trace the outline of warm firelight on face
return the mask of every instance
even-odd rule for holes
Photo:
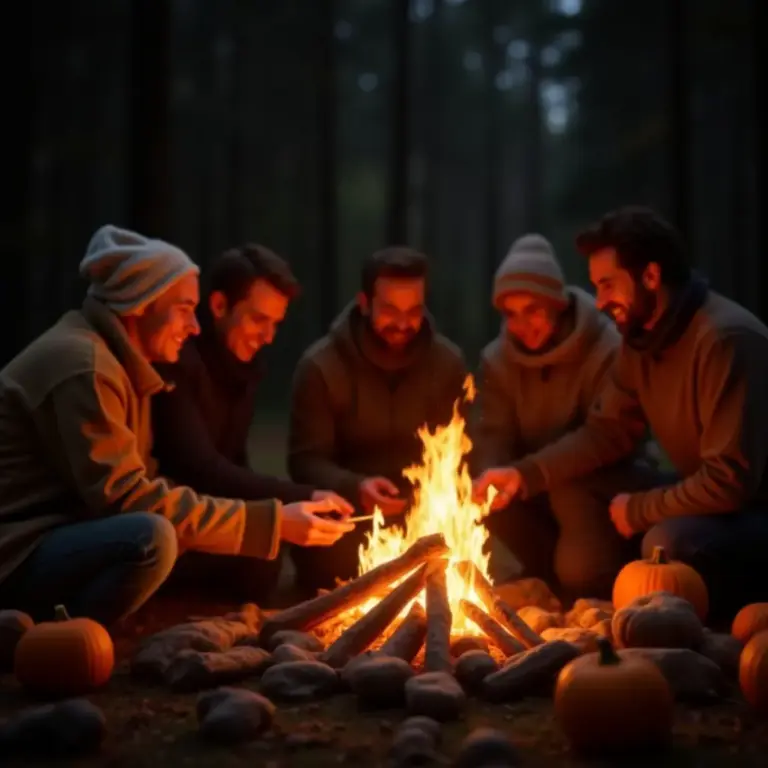
[[[360,575],[400,555],[421,537],[442,532],[450,552],[447,580],[448,595],[453,615],[452,634],[457,635],[482,634],[476,625],[464,616],[458,604],[462,598],[483,605],[472,588],[461,578],[454,565],[461,561],[472,561],[484,576],[488,576],[488,554],[483,552],[488,536],[487,528],[477,523],[488,513],[492,496],[482,505],[472,501],[472,481],[465,459],[473,445],[465,433],[465,420],[461,417],[457,400],[450,424],[437,428],[433,434],[424,426],[418,433],[424,447],[422,465],[409,467],[403,474],[414,485],[414,502],[406,517],[404,529],[397,526],[384,527],[384,519],[379,509],[375,509],[373,530],[360,550]],[[474,399],[475,389],[472,377],[468,376],[464,385],[464,400],[470,402]],[[370,610],[376,603],[375,598],[355,611],[355,617]],[[410,608],[410,603],[400,615],[404,617]],[[424,592],[416,599],[424,604]]]

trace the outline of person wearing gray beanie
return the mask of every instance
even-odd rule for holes
[[[355,524],[321,518],[314,513],[339,511],[331,501],[282,504],[276,499],[244,500],[205,495],[158,475],[151,452],[153,441],[150,418],[153,397],[168,386],[152,363],[173,361],[186,337],[197,332],[198,269],[183,251],[167,243],[109,225],[95,232],[79,270],[90,283],[82,308],[68,312],[0,371],[0,605],[26,611],[37,621],[52,618],[54,606],[64,603],[72,616],[87,616],[108,625],[136,610],[160,587],[174,566],[179,551],[194,550],[220,555],[275,559],[281,540],[300,545],[331,546]]]
[[[523,458],[582,423],[600,390],[621,340],[611,321],[596,308],[594,299],[579,287],[566,285],[561,267],[550,242],[540,234],[526,234],[515,241],[496,272],[492,292],[492,302],[503,318],[499,334],[482,352],[479,372],[477,417],[472,462],[476,473]],[[556,589],[581,596],[609,596],[612,579],[626,559],[626,546],[611,525],[606,507],[554,492],[495,512],[485,520],[490,532],[512,551],[523,567],[524,575],[542,578]],[[505,500],[497,497],[496,506],[502,506]]]

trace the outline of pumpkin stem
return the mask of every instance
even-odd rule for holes
[[[598,653],[598,660],[600,665],[613,665],[621,663],[621,658],[616,653],[610,641],[606,637],[601,637],[597,639]]]
[[[651,563],[655,565],[666,564],[669,562],[664,550],[664,547],[660,546],[655,546],[652,553]]]
[[[70,621],[71,618],[66,609],[64,605],[57,605],[54,610],[55,620],[60,622],[63,621]]]

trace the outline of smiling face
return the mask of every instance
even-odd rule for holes
[[[516,292],[506,294],[501,298],[499,306],[505,318],[507,331],[521,346],[530,351],[534,352],[541,349],[549,342],[556,330],[562,309],[553,302],[529,293]]]
[[[653,323],[659,308],[659,292],[661,288],[660,271],[657,264],[651,263],[647,265],[638,279],[621,266],[614,248],[603,248],[591,254],[589,258],[590,279],[596,288],[596,301],[598,308],[609,314],[614,320],[619,331],[625,336],[649,328]]]
[[[265,279],[255,279],[245,297],[230,307],[224,294],[220,291],[213,291],[208,301],[215,326],[230,352],[240,361],[246,363],[251,361],[256,353],[264,346],[272,343],[279,325],[284,320],[290,299]]]
[[[371,299],[364,293],[359,293],[358,302],[362,312],[368,317],[372,330],[384,344],[395,351],[404,349],[418,334],[424,321],[426,284],[424,278],[379,277],[375,282]]]
[[[174,363],[178,361],[180,351],[185,341],[192,335],[198,334],[200,330],[195,311],[199,301],[199,281],[197,275],[191,273],[174,283],[160,297],[145,308],[141,315],[125,319],[130,322],[129,333],[144,355],[152,363]]]

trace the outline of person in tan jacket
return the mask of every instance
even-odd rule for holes
[[[597,290],[597,305],[612,316],[624,339],[605,385],[582,425],[506,467],[489,469],[476,480],[475,493],[484,498],[492,485],[502,493],[501,504],[512,498],[527,499],[547,490],[578,485],[598,469],[628,456],[649,427],[676,471],[649,477],[625,478],[623,486],[603,489],[612,495],[609,514],[617,532],[628,539],[641,538],[644,557],[662,545],[668,557],[688,563],[700,572],[709,587],[711,620],[727,621],[744,603],[768,600],[768,585],[764,565],[768,541],[768,339],[767,327],[745,308],[710,289],[704,280],[690,269],[681,235],[653,210],[630,206],[609,213],[577,236],[577,248],[589,261],[590,277]]]
[[[227,556],[275,558],[281,539],[303,545],[330,545],[355,526],[313,514],[336,509],[328,503],[302,502],[283,506],[273,498],[249,502],[206,496],[157,476],[151,453],[150,402],[166,385],[151,363],[175,361],[186,338],[199,332],[195,311],[198,301],[198,268],[183,251],[166,243],[108,225],[94,233],[79,271],[90,285],[81,309],[69,312],[0,371],[0,608],[24,609],[39,620],[51,615],[56,604],[65,604],[73,616],[89,616],[108,625],[135,610],[153,594],[172,569],[179,551],[196,550]]]
[[[500,333],[481,353],[478,381],[477,419],[472,432],[473,448],[470,459],[474,472],[510,463],[542,448],[583,423],[600,390],[620,344],[620,335],[609,318],[597,309],[594,298],[578,287],[565,285],[563,273],[551,243],[539,234],[526,234],[515,241],[495,274],[492,302],[504,317]],[[609,497],[599,498],[585,489],[561,488],[521,501],[515,501],[486,518],[487,529],[513,553],[522,566],[522,576],[543,578],[556,592],[578,596],[609,597],[615,576],[631,555],[630,547],[614,528],[608,514]],[[629,462],[610,469],[612,476],[634,470]]]

